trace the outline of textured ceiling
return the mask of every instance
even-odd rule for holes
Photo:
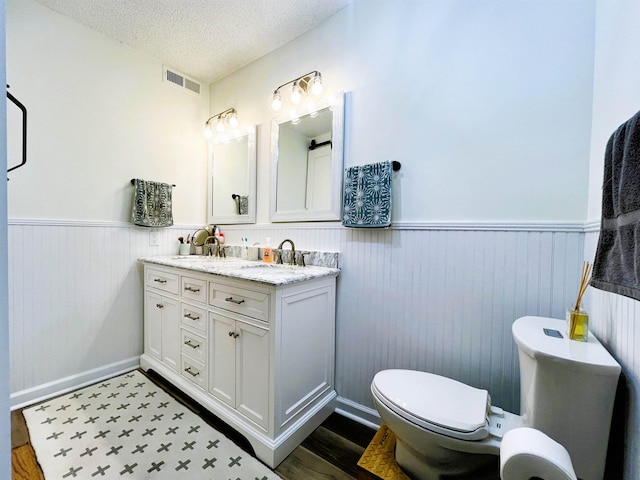
[[[215,81],[268,53],[316,26],[353,0],[36,0],[37,2],[82,24],[156,58],[187,75],[207,83]]]

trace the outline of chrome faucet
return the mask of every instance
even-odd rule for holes
[[[220,249],[220,243],[217,237],[213,236],[208,236],[205,240],[204,245],[209,245],[208,252],[208,256],[213,256],[219,257],[221,256]],[[210,242],[210,240],[214,240],[215,246],[215,252],[212,252],[212,242]]]
[[[289,265],[295,265],[295,246],[293,241],[289,239],[286,239],[282,241],[278,247],[278,251],[280,252],[279,257],[277,263],[283,264],[283,254],[282,249],[284,244],[288,242],[290,244],[291,248],[291,255],[289,259]]]

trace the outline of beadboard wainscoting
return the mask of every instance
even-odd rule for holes
[[[590,329],[600,340],[622,366],[622,379],[618,389],[612,425],[609,455],[615,458],[608,462],[608,469],[620,467],[620,470],[608,470],[606,478],[640,479],[640,302],[627,297],[593,288],[588,288],[584,307],[590,316]],[[585,258],[590,261],[594,260],[599,234],[599,229],[589,229],[585,235]]]
[[[263,242],[268,235],[276,246],[284,238],[294,239],[297,248],[340,252],[337,300],[336,353],[336,385],[340,411],[374,423],[378,421],[371,398],[370,383],[376,371],[387,368],[412,368],[444,375],[478,387],[490,389],[493,403],[514,412],[519,412],[519,374],[517,352],[511,333],[511,325],[519,316],[536,315],[564,318],[566,307],[575,301],[583,256],[583,224],[502,224],[432,223],[395,225],[390,229],[347,229],[337,225],[265,225],[224,227],[225,235],[232,244],[243,236]]]
[[[159,246],[150,246],[150,230],[124,223],[20,220],[9,219],[8,230],[10,371],[11,407],[15,408],[32,402],[133,368],[139,364],[139,356],[142,352],[142,267],[135,261],[142,256],[174,253],[177,248],[177,237],[195,231],[195,226],[187,226],[158,229]]]
[[[337,299],[336,387],[341,411],[372,423],[377,422],[369,388],[373,374],[384,368],[414,368],[448,376],[475,386],[489,389],[494,403],[514,412],[519,411],[519,382],[517,353],[510,333],[513,320],[526,314],[563,318],[566,307],[575,299],[583,256],[584,238],[582,224],[406,224],[387,229],[346,229],[335,223],[242,225],[222,227],[229,244],[240,244],[240,237],[248,237],[250,245],[271,236],[273,247],[286,238],[292,238],[299,250],[340,251]],[[137,257],[176,253],[178,235],[187,233],[191,227],[160,229],[160,247],[149,247],[149,231],[125,224],[9,221],[10,328],[12,405],[16,406],[48,394],[76,380],[98,375],[137,359],[142,350],[142,277]]]

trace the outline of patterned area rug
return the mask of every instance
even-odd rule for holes
[[[128,373],[42,403],[23,411],[37,457],[47,480],[86,479],[131,479],[248,480],[272,480],[280,477],[217,431],[138,371]]]

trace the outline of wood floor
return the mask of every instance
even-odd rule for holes
[[[357,478],[357,463],[376,431],[341,415],[334,413],[318,428],[276,468],[275,472],[285,480],[349,480]],[[11,480],[40,480],[44,479],[29,448],[30,441],[27,427],[21,409],[11,413],[11,431],[13,474]],[[151,378],[188,407],[243,448],[252,451],[246,440],[200,406],[192,401],[158,377],[152,374]]]

